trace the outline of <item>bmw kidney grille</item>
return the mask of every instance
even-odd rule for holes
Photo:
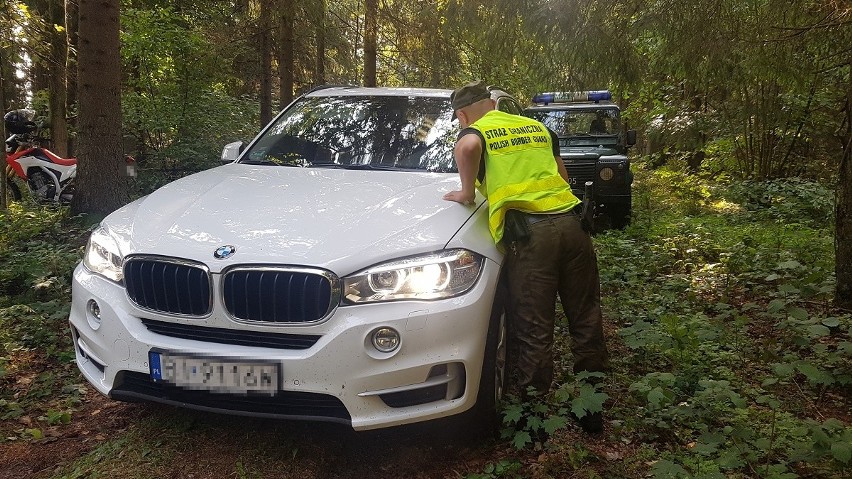
[[[209,314],[212,306],[210,273],[204,265],[166,258],[140,258],[127,258],[124,267],[124,280],[129,298],[140,308],[163,313],[190,316],[203,316]]]
[[[266,267],[253,267],[249,268],[235,268],[227,271],[224,276],[222,289],[224,303],[227,310],[236,320],[282,323],[308,323],[321,320],[329,314],[335,305],[337,294],[336,277],[322,270],[299,269]]]
[[[232,268],[224,272],[221,287],[222,300],[228,313],[236,320],[275,323],[311,323],[325,318],[333,309],[339,299],[338,278],[329,272],[307,268],[249,266]],[[212,277],[207,267],[202,264],[173,258],[151,257],[131,257],[126,260],[124,267],[124,280],[129,299],[140,308],[160,313],[197,317],[209,315],[212,310]]]

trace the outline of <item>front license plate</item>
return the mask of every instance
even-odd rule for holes
[[[272,363],[230,360],[198,356],[185,355],[156,351],[149,351],[150,374],[155,382],[164,382],[188,389],[205,390],[228,393],[240,393],[253,392],[274,394],[278,391],[280,380],[280,371],[278,363]]]

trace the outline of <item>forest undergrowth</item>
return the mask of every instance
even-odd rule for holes
[[[833,189],[820,183],[796,178],[761,182],[688,175],[677,164],[649,171],[640,163],[635,184],[633,224],[624,231],[610,231],[595,238],[601,274],[605,317],[611,332],[611,374],[596,388],[571,375],[567,326],[564,321],[557,331],[563,376],[561,388],[537,403],[510,404],[504,412],[504,438],[518,450],[541,450],[550,460],[545,470],[530,475],[528,464],[502,460],[470,478],[511,477],[577,477],[746,478],[847,477],[852,466],[852,341],[852,315],[831,305],[834,286],[833,231]],[[591,451],[592,438],[560,442],[559,429],[570,423],[569,413],[581,414],[605,410],[607,443],[630,445],[627,458],[618,448]]]
[[[847,478],[852,460],[852,313],[833,307],[833,187],[800,178],[760,182],[687,175],[677,164],[651,169],[639,161],[634,189],[634,218],[628,229],[596,235],[612,370],[596,384],[572,375],[566,322],[562,316],[557,327],[557,367],[560,386],[545,397],[526,402],[510,401],[503,408],[501,437],[478,446],[478,455],[421,477],[506,478],[750,478]],[[37,445],[58,437],[77,420],[89,388],[76,370],[67,324],[72,269],[81,256],[89,224],[60,210],[22,203],[0,213],[0,247],[6,254],[0,268],[0,449],[22,444]],[[140,430],[121,432],[63,465],[44,477],[106,477],[121,464],[122,477],[157,477],[181,448],[186,424],[149,417]],[[276,464],[239,456],[221,477],[269,477]],[[570,417],[604,410],[606,427],[601,436],[584,435]],[[277,460],[295,461],[298,453]]]

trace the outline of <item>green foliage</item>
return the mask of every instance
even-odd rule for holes
[[[562,385],[551,394],[541,396],[532,389],[528,390],[526,401],[513,396],[503,407],[502,413],[504,427],[501,432],[502,437],[509,440],[518,451],[530,447],[541,449],[551,435],[567,426],[572,417],[579,419],[590,413],[601,412],[609,396],[601,391],[603,374],[583,372]]]
[[[529,478],[531,464],[543,457],[540,468],[555,477],[645,477],[760,477],[765,478],[840,477],[850,464],[852,430],[844,415],[852,370],[852,316],[829,305],[833,283],[830,228],[815,222],[793,221],[814,202],[793,202],[779,209],[748,206],[749,197],[736,191],[739,181],[712,182],[698,174],[686,189],[671,187],[684,176],[668,167],[637,170],[637,187],[654,209],[650,220],[596,237],[607,321],[619,330],[610,340],[613,370],[606,378],[557,372],[561,385],[545,396],[508,402],[503,411],[503,449],[467,478]],[[79,256],[84,234],[59,210],[42,210],[32,205],[16,205],[0,223],[0,241],[13,253],[0,270],[0,278],[20,278],[26,286],[4,294],[0,308],[0,380],[7,386],[0,398],[0,419],[13,422],[29,416],[37,421],[10,432],[19,439],[38,441],[50,431],[74,421],[84,390],[68,367],[74,355],[67,330],[70,273]],[[573,418],[604,409],[607,420],[606,436],[599,442],[605,450],[619,444],[643,444],[642,451],[621,461],[603,461],[599,448],[570,442],[579,432]],[[36,358],[48,366],[34,371],[26,388],[14,387],[22,356]],[[167,419],[174,437],[197,431],[198,420],[185,416]],[[140,464],[166,453],[139,438],[137,459]],[[97,450],[75,465],[81,478],[100,461]],[[245,460],[232,473],[249,477],[260,474],[255,463]],[[802,197],[795,189],[815,190],[808,182],[790,182],[787,198]],[[696,214],[685,216],[689,202]],[[568,351],[568,345],[560,343],[556,351]],[[558,342],[567,341],[568,335],[558,334]],[[699,200],[689,191],[703,192]]]
[[[701,151],[706,154],[702,167],[742,177],[771,178],[803,174],[813,177],[825,177],[834,173],[829,150],[836,147],[833,130],[844,120],[829,106],[843,103],[846,90],[837,88],[847,79],[849,62],[830,60],[852,36],[849,10],[830,3],[801,0],[786,2],[779,0],[745,3],[734,0],[714,1],[698,0],[687,7],[665,2],[633,2],[631,8],[605,1],[586,11],[574,12],[562,1],[563,8],[555,9],[553,20],[561,27],[557,32],[579,45],[572,54],[583,79],[594,75],[596,70],[606,70],[630,100],[626,117],[646,133],[650,148],[662,162]],[[596,45],[613,37],[622,38],[621,58],[600,54]]]
[[[845,127],[850,67],[847,52],[852,39],[851,12],[843,3],[801,0],[659,2],[603,0],[596,2],[440,1],[428,8],[409,2],[387,0],[380,18],[379,84],[453,86],[478,77],[517,93],[522,102],[534,91],[613,88],[630,127],[638,129],[652,158],[637,158],[633,226],[596,237],[607,319],[619,331],[611,340],[614,373],[603,385],[591,386],[571,377],[549,396],[509,404],[504,411],[505,439],[521,455],[557,447],[571,476],[594,456],[583,447],[561,447],[551,439],[569,428],[570,416],[597,411],[609,398],[617,441],[641,441],[645,449],[633,477],[842,477],[850,466],[849,386],[852,381],[852,318],[830,306],[835,283],[832,232],[835,173]],[[140,195],[182,175],[215,166],[223,143],[253,137],[258,128],[259,48],[256,3],[207,1],[127,3],[122,11],[123,111],[126,151],[137,157],[141,171],[134,185]],[[16,204],[0,215],[0,245],[7,254],[0,272],[0,417],[12,421],[25,415],[39,418],[40,425],[15,430],[19,438],[42,439],[44,427],[69,421],[82,394],[77,377],[62,371],[74,355],[66,332],[70,275],[82,243],[63,210]],[[24,66],[33,85],[42,81],[34,73],[45,66],[44,16],[35,5],[5,2],[0,16],[4,79],[14,78],[12,103],[23,107],[27,97],[13,70]],[[355,84],[361,79],[361,3],[349,0],[330,3],[325,25],[327,82]],[[319,13],[314,4],[297,7],[296,88],[312,84]],[[95,466],[129,450],[148,451],[135,460],[143,465],[152,446],[135,437],[131,448],[123,439],[102,445],[65,477],[90,477]],[[522,460],[494,459],[476,477],[525,477]],[[18,390],[17,375],[28,366],[34,369],[29,386]],[[239,462],[232,474],[247,477],[257,475],[247,462]],[[34,94],[31,105],[44,117],[45,91]],[[11,39],[9,21],[34,27]],[[616,466],[596,463],[604,478]],[[570,477],[563,469],[552,476]]]
[[[68,343],[61,339],[64,335],[70,306],[66,299],[70,288],[71,274],[75,264],[80,259],[80,251],[70,245],[64,236],[70,233],[59,226],[65,217],[64,210],[43,209],[17,204],[0,215],[0,246],[8,253],[8,258],[0,268],[0,290],[4,291],[0,297],[0,358],[6,357],[11,351],[21,348],[44,350],[49,356],[60,357]]]
[[[486,464],[483,468],[481,473],[466,474],[465,479],[484,479],[507,478],[517,478],[524,477],[518,473],[522,469],[522,465],[518,460],[504,459],[499,461]]]
[[[146,98],[130,94],[126,96],[125,123],[136,125],[140,136],[153,139],[143,145],[144,151],[137,158],[140,169],[135,184],[137,194],[146,194],[169,182],[190,174],[219,165],[219,158],[224,144],[239,140],[248,141],[257,134],[256,102],[249,99],[235,99],[217,92],[196,92],[191,100],[192,104],[185,107],[171,100],[171,94],[165,93],[157,96],[158,100],[153,102]],[[148,136],[151,131],[157,136]]]
[[[10,205],[8,210],[0,212],[0,246],[6,249],[25,241],[39,236],[56,234],[60,232],[59,224],[67,215],[67,210],[44,207],[38,208],[31,205],[23,205],[15,203]]]
[[[831,228],[834,221],[834,190],[818,182],[797,178],[786,178],[777,180],[763,181],[747,180],[730,184],[725,191],[720,191],[727,199],[741,205],[750,212],[749,216],[757,220],[775,220],[803,224],[816,229]]]
[[[38,418],[38,424],[8,432],[22,439],[42,440],[45,436],[44,429],[59,427],[71,423],[74,408],[78,406],[83,392],[75,384],[77,379],[70,369],[74,355],[68,330],[68,323],[71,274],[80,257],[80,233],[75,222],[70,221],[64,209],[42,208],[28,203],[16,203],[8,210],[0,213],[0,245],[8,255],[0,269],[0,375],[0,419],[12,421],[25,416]],[[26,381],[17,381],[21,377],[26,377]]]
[[[789,478],[810,474],[835,478],[847,465],[849,425],[835,419],[815,421],[814,417],[830,417],[832,409],[841,408],[850,382],[850,315],[830,308],[833,279],[830,228],[830,191],[819,185],[805,180],[760,182],[714,182],[694,176],[691,188],[710,192],[709,196],[694,204],[696,216],[684,218],[685,209],[659,207],[652,222],[635,224],[625,232],[611,232],[596,239],[602,271],[607,309],[622,326],[618,334],[632,353],[620,365],[632,374],[626,411],[639,410],[640,419],[625,426],[658,445],[661,457],[649,468],[653,477],[729,477],[741,474],[758,477]],[[639,171],[638,187],[648,189],[650,198],[661,203],[688,204],[690,199],[668,183],[682,178],[671,166],[651,171]],[[759,205],[766,194],[771,199]]]
[[[41,417],[40,419],[45,421],[48,425],[67,424],[71,422],[72,414],[67,411],[63,411],[49,410],[46,416]]]
[[[65,340],[67,319],[70,311],[70,305],[64,300],[54,300],[30,305],[17,305],[0,309],[0,324],[3,330],[2,352],[7,353],[19,347],[43,350],[49,355],[58,357],[69,342]]]
[[[156,9],[127,9],[122,12],[122,54],[125,67],[130,73],[126,82],[126,90],[122,96],[125,131],[131,135],[134,153],[140,169],[136,184],[137,194],[145,194],[169,181],[217,165],[222,147],[228,142],[253,138],[258,130],[258,105],[250,98],[229,94],[228,89],[234,78],[228,59],[240,54],[245,45],[237,41],[213,45],[188,13],[168,7]]]

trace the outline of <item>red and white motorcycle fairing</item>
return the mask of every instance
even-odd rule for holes
[[[76,176],[77,160],[73,158],[66,159],[58,156],[44,148],[35,147],[19,148],[17,152],[8,153],[7,162],[18,177],[26,181],[29,189],[34,198],[39,201],[68,203],[71,199],[73,194],[73,180]]]

